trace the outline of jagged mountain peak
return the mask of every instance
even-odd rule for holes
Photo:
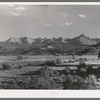
[[[100,42],[97,41],[100,41],[100,39],[99,38],[95,39],[90,38],[84,35],[85,34],[80,34],[82,35],[73,38],[61,37],[48,38],[46,37],[42,38],[40,37],[36,38],[26,37],[26,36],[18,38],[12,37],[0,44],[1,48],[2,49],[0,49],[3,54],[6,51],[8,55],[8,51],[10,53],[15,53],[13,54],[19,53],[23,53],[21,52],[26,51],[28,50],[27,54],[30,53],[31,55],[31,53],[35,54],[33,53],[40,54],[41,52],[43,53],[47,53],[47,54],[51,52],[51,53],[55,54],[53,53],[58,53],[59,50],[59,53],[61,49],[58,48],[62,48],[62,51],[60,52],[66,52],[70,53],[69,50],[71,50],[75,49],[76,53],[78,50],[78,52],[82,50],[82,49],[91,45],[91,48],[94,44],[94,48],[100,49],[100,46],[96,45],[98,43],[100,43]],[[89,51],[90,53],[90,50]]]
[[[59,43],[67,43],[67,42],[66,38],[60,37],[56,38],[54,38],[50,39],[54,42]]]
[[[72,42],[70,43],[74,43],[76,46],[76,44],[80,44],[83,45],[81,44],[86,45],[93,45],[97,44],[97,41],[94,39],[88,37],[83,34],[81,34],[81,35],[76,37],[71,40]]]
[[[36,41],[30,37],[21,37],[20,39],[22,43],[25,43],[23,44],[28,43],[30,44]]]
[[[8,39],[4,42],[9,43],[21,43],[20,39],[12,37]]]
[[[83,34],[82,34],[78,37],[85,37],[85,38],[87,37]]]
[[[90,37],[85,36],[87,35],[81,34],[80,35],[73,38],[74,39],[86,38],[90,39],[88,38]]]

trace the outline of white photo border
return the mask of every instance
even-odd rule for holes
[[[100,98],[100,90],[8,90],[4,89],[6,90],[0,90],[0,98]],[[19,5],[100,5],[100,2],[0,2],[0,5],[12,5],[10,4]]]

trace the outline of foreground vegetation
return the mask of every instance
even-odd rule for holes
[[[86,73],[84,70],[72,71],[68,68],[66,68],[63,70],[59,71],[50,69],[48,66],[43,66],[45,67],[41,67],[41,69],[34,71],[32,75],[31,73],[33,72],[30,72],[25,75],[26,74],[22,75],[18,75],[18,77],[14,77],[4,78],[2,82],[1,80],[0,86],[0,89],[99,89],[95,83],[97,79],[97,75],[93,75],[92,73],[87,74]],[[86,74],[86,75],[83,76],[83,74]],[[79,73],[82,72],[82,74]],[[99,74],[98,75],[99,77]]]
[[[1,65],[0,66],[0,71],[8,73],[16,73],[16,74],[15,78],[13,74],[9,77],[10,76],[3,78],[2,82],[0,79],[0,89],[65,89],[70,90],[75,89],[73,90],[80,89],[86,89],[84,90],[91,89],[100,89],[100,85],[98,85],[100,76],[100,69],[99,67],[95,68],[90,67],[92,66],[87,67],[85,63],[81,61],[80,62],[78,68],[73,70],[69,67],[64,68],[66,69],[58,70],[54,70],[50,68],[49,67],[53,65],[60,64],[61,64],[61,60],[59,59],[55,60],[57,61],[51,60],[52,61],[47,61],[41,64],[41,62],[23,63],[18,62],[16,63],[4,63]],[[37,66],[37,64],[41,65],[43,66]],[[13,70],[13,72],[10,71]],[[19,70],[19,74],[18,72]],[[39,67],[41,68],[38,68]],[[28,69],[29,68],[31,69]],[[36,69],[37,68],[39,69]],[[7,72],[8,71],[10,72]]]

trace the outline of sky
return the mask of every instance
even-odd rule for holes
[[[6,5],[2,5],[1,3],[0,8],[0,40],[4,40],[10,38],[10,37],[14,37],[18,38],[20,37],[27,36],[33,38],[41,37],[43,38],[45,37],[50,38],[54,37],[59,38],[57,37],[71,38],[84,34],[89,37],[94,38],[100,38],[100,6],[98,5],[12,5],[10,4]]]

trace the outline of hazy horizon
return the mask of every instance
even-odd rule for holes
[[[78,36],[82,34],[86,35],[87,37],[96,38],[100,38],[100,6],[98,5],[59,5],[54,5],[50,6],[46,5],[45,6],[41,5],[42,6],[36,5],[13,5],[7,4],[9,5],[0,5],[0,41],[6,40],[7,39],[11,37],[15,37],[17,38],[25,36],[33,38],[42,37],[42,38],[47,37],[47,38],[58,37],[72,38]]]

